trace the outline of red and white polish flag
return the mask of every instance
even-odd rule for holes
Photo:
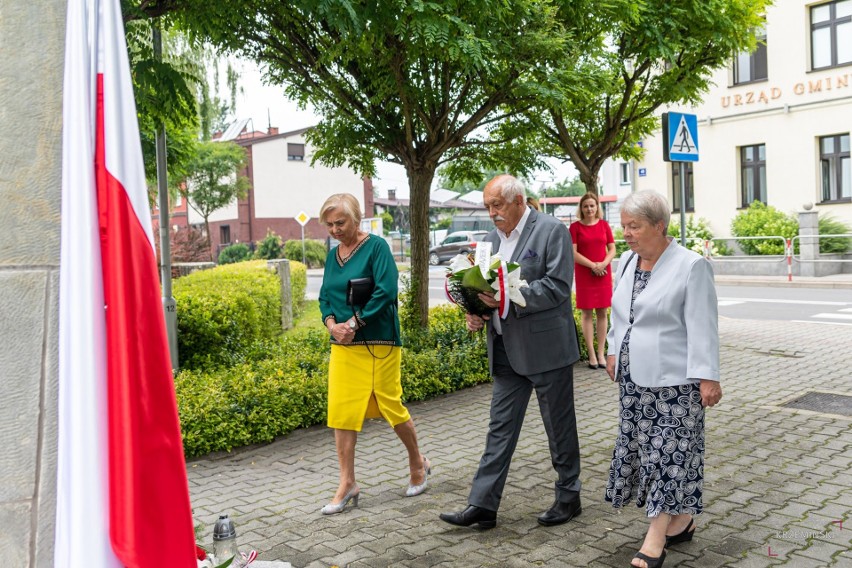
[[[68,0],[63,115],[62,226],[60,286],[59,377],[57,503],[54,565],[58,568],[196,566],[191,510],[158,277],[137,120],[119,0]]]

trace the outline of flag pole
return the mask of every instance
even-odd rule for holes
[[[156,152],[157,178],[159,205],[159,230],[161,261],[162,302],[167,333],[171,364],[174,371],[178,369],[177,324],[176,302],[172,294],[171,261],[169,215],[169,200],[167,184],[166,145],[165,125],[161,123],[157,129],[156,136]],[[157,62],[162,61],[162,39],[158,20],[152,28],[152,35],[154,55]]]

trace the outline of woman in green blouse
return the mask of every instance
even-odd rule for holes
[[[328,254],[319,300],[323,320],[331,336],[328,395],[328,426],[334,429],[340,472],[340,483],[333,500],[321,509],[327,515],[343,512],[350,499],[357,507],[360,490],[355,479],[354,453],[357,437],[365,418],[384,418],[392,426],[408,452],[410,475],[406,496],[417,496],[427,490],[431,464],[419,451],[415,427],[408,411],[401,403],[402,390],[400,378],[401,345],[397,312],[398,272],[388,245],[383,239],[360,231],[360,206],[356,198],[349,194],[335,194],[328,198],[320,210],[319,220],[327,226],[330,235],[341,243]],[[374,290],[364,306],[351,306],[346,303],[347,285],[351,279],[370,277],[374,280]]]

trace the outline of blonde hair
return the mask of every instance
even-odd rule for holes
[[[600,220],[603,218],[599,197],[595,194],[591,192],[587,192],[580,200],[577,207],[578,217],[581,221],[585,220],[584,212],[582,208],[585,201],[590,199],[594,200],[597,206],[596,214],[596,218]]]
[[[321,208],[319,215],[320,222],[325,223],[326,217],[330,211],[339,209],[357,225],[359,225],[362,217],[360,209],[360,204],[355,196],[348,193],[332,194],[324,203]]]
[[[527,205],[528,205],[537,211],[541,211],[539,201],[535,198],[531,196],[527,196],[526,201]]]

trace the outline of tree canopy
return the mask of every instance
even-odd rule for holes
[[[195,153],[188,162],[186,186],[181,190],[188,203],[204,220],[207,237],[207,243],[212,255],[211,237],[209,227],[209,217],[215,211],[227,205],[237,198],[243,198],[250,187],[248,178],[237,173],[246,166],[247,156],[244,148],[232,142],[213,142],[205,141],[197,144]]]
[[[314,159],[331,166],[349,165],[361,173],[373,174],[376,160],[387,160],[405,167],[410,186],[412,235],[412,298],[417,302],[422,326],[428,319],[428,211],[430,186],[439,165],[473,158],[491,165],[507,165],[520,172],[540,165],[534,153],[514,143],[514,136],[490,136],[492,128],[532,105],[537,87],[533,72],[560,51],[565,38],[552,0],[491,0],[397,1],[377,2],[370,0],[253,0],[241,3],[237,11],[231,3],[185,0],[178,14],[187,27],[217,46],[263,64],[268,82],[284,85],[289,96],[304,105],[311,104],[324,119],[306,135],[316,149]]]
[[[657,112],[663,105],[698,103],[710,84],[712,71],[728,65],[734,53],[755,48],[755,31],[762,27],[765,10],[772,0],[669,0],[662,2],[639,0],[600,0],[595,3],[595,11],[574,29],[582,56],[578,58],[565,57],[562,61],[568,63],[540,78],[550,86],[538,107],[527,115],[529,129],[544,154],[572,161],[588,191],[597,193],[598,174],[604,162],[611,157],[639,158],[644,150],[637,143],[659,127]]]
[[[269,82],[283,86],[291,99],[313,107],[324,119],[306,134],[315,151],[313,159],[330,166],[347,165],[370,176],[378,159],[403,165],[409,178],[412,243],[412,297],[422,326],[428,319],[428,267],[429,191],[439,165],[449,179],[469,179],[470,172],[506,171],[521,175],[546,166],[544,159],[550,156],[571,160],[587,190],[597,192],[597,175],[606,158],[636,158],[642,151],[636,143],[656,128],[655,112],[663,105],[695,103],[707,88],[712,71],[727,64],[733,54],[753,47],[768,0],[390,0],[249,0],[239,3],[205,0],[138,0],[135,13],[153,16],[168,13],[198,40],[262,64]]]

